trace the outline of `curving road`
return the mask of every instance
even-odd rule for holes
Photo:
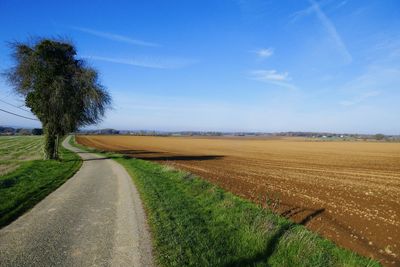
[[[113,160],[104,158],[95,154],[84,152],[68,144],[70,136],[63,142],[63,146],[78,153],[85,160],[80,170],[63,185],[38,204],[31,210],[11,224],[0,230],[0,266],[153,266],[151,241],[146,222],[145,214],[137,190],[133,185],[130,177],[124,168]]]

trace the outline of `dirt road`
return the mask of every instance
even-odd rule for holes
[[[11,224],[0,230],[0,266],[153,266],[150,235],[147,229],[144,212],[138,193],[133,185],[130,177],[123,167],[111,159],[106,159],[94,154],[81,151],[68,145],[68,137],[63,144],[66,148],[79,153],[84,161],[80,170],[62,186],[43,200],[30,211]]]

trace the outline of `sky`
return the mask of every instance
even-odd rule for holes
[[[302,131],[400,134],[400,1],[396,0],[249,0],[133,1],[46,1],[0,0],[0,72],[13,66],[8,41],[27,41],[33,37],[55,37],[71,40],[77,47],[78,57],[86,60],[99,71],[101,83],[108,89],[113,99],[112,109],[108,110],[102,122],[89,128],[111,128],[133,130],[142,129],[168,131],[192,130],[197,131],[260,131],[265,132]],[[0,77],[0,108],[31,118],[35,116],[23,107],[24,99],[14,94],[4,77]],[[0,111],[0,125],[39,127],[39,122],[17,117]]]

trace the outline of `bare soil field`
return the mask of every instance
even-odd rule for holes
[[[84,145],[126,154],[133,157],[169,164],[196,174],[238,195],[256,202],[268,205],[283,216],[302,224],[341,245],[364,255],[379,259],[385,265],[400,266],[400,143],[368,142],[314,142],[303,139],[279,139],[235,138],[155,137],[119,136],[77,136],[77,142]]]

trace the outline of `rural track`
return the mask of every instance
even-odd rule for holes
[[[116,162],[110,159],[72,147],[68,142],[71,137],[67,137],[63,142],[63,146],[79,154],[84,161],[80,170],[63,185],[44,199],[31,210],[9,225],[0,230],[0,266],[153,266],[152,250],[150,235],[147,227],[145,215],[138,193],[125,169]]]

